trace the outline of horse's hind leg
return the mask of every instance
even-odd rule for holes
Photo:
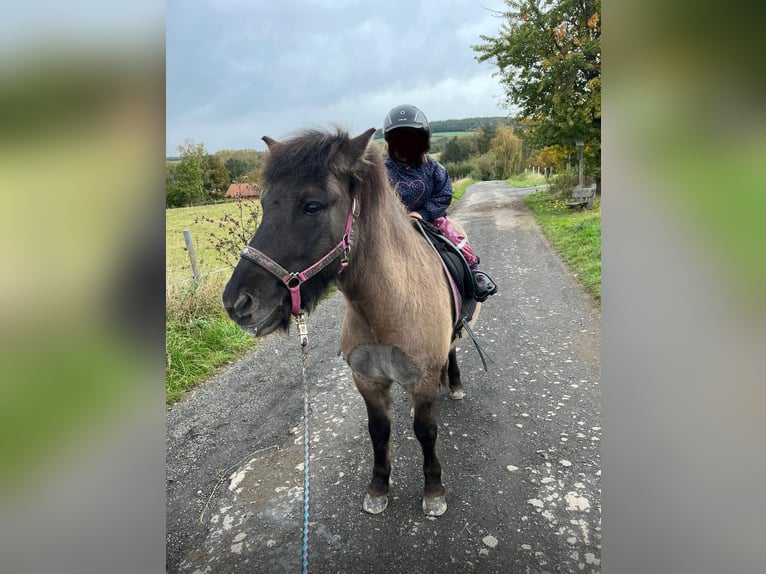
[[[388,502],[390,467],[390,435],[391,429],[389,384],[369,382],[362,378],[354,375],[356,385],[365,402],[368,415],[368,428],[373,448],[374,460],[373,475],[368,485],[367,492],[363,505],[365,511],[372,514],[382,513],[386,509]]]
[[[452,348],[450,351],[448,357],[447,371],[449,390],[449,396],[451,399],[458,400],[463,399],[465,395],[462,384],[460,370],[457,362],[456,349]]]
[[[422,507],[425,515],[438,516],[443,514],[447,508],[444,488],[441,481],[441,466],[436,454],[435,447],[437,436],[437,427],[434,414],[434,402],[433,397],[426,397],[415,395],[413,399],[415,413],[413,426],[415,434],[421,445],[423,456],[423,469],[425,481]]]

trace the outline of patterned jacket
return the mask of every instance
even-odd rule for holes
[[[390,182],[395,189],[408,211],[419,213],[425,221],[432,222],[437,218],[446,216],[446,211],[451,202],[453,193],[450,179],[446,168],[429,156],[426,161],[417,168],[412,168],[389,157],[384,160]]]

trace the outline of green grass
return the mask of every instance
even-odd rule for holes
[[[476,132],[472,131],[454,131],[450,132],[441,132],[433,133],[432,136],[436,138],[441,137],[451,138],[454,137],[463,137],[475,135]]]
[[[506,182],[515,187],[523,188],[539,186],[547,184],[548,180],[542,175],[535,174],[531,172],[525,172],[525,173],[516,175],[506,180]]]
[[[572,210],[566,206],[566,200],[556,197],[546,190],[542,190],[530,194],[525,201],[548,238],[574,272],[576,277],[598,302],[601,297],[601,224],[600,199],[596,199],[593,210]]]
[[[468,186],[470,186],[477,181],[470,178],[463,178],[453,183],[453,195],[451,205],[453,205],[462,198]]]
[[[239,214],[238,203],[228,203],[166,210],[166,403],[171,404],[184,396],[188,391],[214,374],[220,367],[241,356],[257,342],[228,318],[221,304],[221,294],[230,275],[230,268],[217,258],[210,236],[211,231],[223,232],[213,224],[194,221],[202,215],[217,221],[226,213]],[[191,231],[203,280],[197,285],[191,280],[191,269],[182,233],[184,228]]]
[[[182,233],[184,229],[190,229],[201,275],[225,268],[226,264],[216,258],[216,254],[211,242],[209,234],[216,229],[214,225],[202,222],[195,224],[195,219],[201,216],[206,216],[217,220],[227,213],[238,216],[239,211],[237,202],[224,203],[173,209],[166,209],[166,285],[176,285],[192,277],[189,259]]]
[[[241,356],[256,345],[255,339],[245,333],[228,318],[220,302],[220,296],[227,278],[218,276],[207,280],[196,287],[191,283],[168,293],[166,301],[167,314],[166,321],[166,402],[170,404],[182,398],[189,390],[214,374],[219,367]]]

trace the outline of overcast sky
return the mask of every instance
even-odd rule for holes
[[[279,139],[301,128],[327,128],[337,123],[354,134],[371,127],[381,128],[386,111],[399,104],[410,103],[420,107],[431,121],[466,117],[508,115],[503,105],[503,92],[491,63],[478,63],[471,46],[481,42],[480,35],[497,36],[503,21],[492,13],[505,7],[502,0],[387,0],[373,2],[348,0],[168,0],[166,14],[167,87],[166,142],[167,155],[177,155],[176,147],[187,137],[204,144],[209,153],[225,149],[266,149],[260,138],[264,134]]]

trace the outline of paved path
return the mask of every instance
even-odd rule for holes
[[[600,481],[599,312],[546,241],[522,200],[530,190],[516,190],[501,182],[481,182],[471,187],[450,215],[466,227],[484,269],[495,278],[501,290],[484,304],[476,333],[495,362],[486,373],[472,344],[462,343],[459,354],[467,398],[453,402],[444,395],[437,400],[438,443],[449,507],[444,517],[426,519],[420,509],[422,457],[412,431],[406,392],[393,388],[394,406],[392,492],[388,509],[382,515],[368,516],[361,507],[372,459],[363,401],[356,391],[345,363],[337,356],[339,331],[344,304],[339,293],[321,304],[308,320],[311,343],[309,368],[313,383],[310,566],[311,573],[600,572]],[[302,389],[298,340],[294,328],[290,335],[270,335],[254,351],[219,374],[167,413],[167,570],[173,573],[300,572],[302,509]]]

